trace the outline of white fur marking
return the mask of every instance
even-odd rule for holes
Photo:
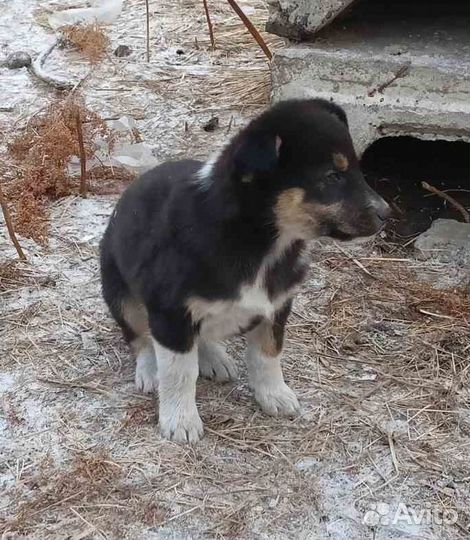
[[[190,352],[181,354],[170,350],[159,344],[156,340],[152,339],[157,359],[158,371],[159,411],[160,430],[164,437],[172,441],[194,443],[200,439],[203,433],[203,425],[198,413],[195,400],[196,388],[196,383],[198,375],[198,360],[197,345]]]
[[[269,300],[266,291],[257,285],[243,285],[240,290],[239,297],[235,300],[225,300],[209,301],[199,297],[194,297],[189,300],[188,307],[192,317],[195,322],[201,321],[200,334],[202,338],[213,341],[219,341],[237,334],[251,323],[254,317],[262,316],[271,319],[275,310],[274,304]]]
[[[248,343],[245,357],[247,366],[250,385],[254,388],[255,398],[265,413],[275,416],[293,416],[299,410],[299,403],[294,393],[287,385],[284,381],[280,360],[280,355],[276,357],[269,357],[263,354],[260,347],[259,338],[259,328],[256,328],[248,334]]]
[[[220,151],[213,154],[202,166],[194,175],[194,181],[198,186],[202,190],[207,190],[211,186],[212,182],[212,174],[214,166],[219,157],[221,152]]]
[[[290,290],[272,300],[269,299],[265,286],[265,278],[267,270],[280,258],[295,239],[284,234],[276,242],[272,250],[264,259],[256,277],[252,283],[241,285],[237,299],[233,300],[225,300],[209,301],[199,297],[191,297],[186,305],[195,323],[201,321],[200,334],[205,340],[218,341],[228,338],[239,333],[250,324],[255,317],[260,317],[271,320],[278,308],[282,306],[288,298],[292,297],[294,291]]]
[[[136,361],[135,382],[137,390],[146,393],[152,393],[156,391],[158,386],[157,369],[157,363],[154,349],[151,343],[148,342],[139,350]]]
[[[220,344],[207,341],[200,341],[198,350],[199,358],[199,371],[202,376],[220,382],[225,382],[231,380],[235,380],[237,377],[237,369],[234,362],[227,353],[224,346]]]

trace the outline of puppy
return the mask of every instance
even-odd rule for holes
[[[349,133],[346,116],[340,107],[322,100],[295,100],[281,102],[259,116],[237,135],[217,157],[205,163],[193,160],[167,162],[144,174],[125,191],[115,209],[101,243],[101,269],[103,296],[110,310],[136,354],[136,386],[146,393],[158,389],[160,430],[163,436],[174,441],[194,443],[203,435],[203,426],[195,402],[197,373],[222,382],[236,377],[235,365],[225,352],[222,341],[236,334],[247,334],[246,363],[255,398],[263,410],[270,415],[294,415],[299,406],[296,396],[284,381],[281,364],[284,330],[296,288],[306,273],[306,265],[302,257],[306,241],[323,236],[344,240],[376,234],[389,214],[388,204],[369,187],[362,176]]]

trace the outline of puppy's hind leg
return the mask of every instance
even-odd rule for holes
[[[136,357],[135,385],[137,390],[144,393],[151,393],[157,390],[158,383],[157,372],[157,362],[153,345],[150,334],[147,311],[144,305],[138,302],[133,297],[127,297],[122,303],[122,309],[123,317],[135,336],[130,343]]]
[[[219,382],[225,382],[237,379],[237,369],[234,361],[227,353],[224,346],[222,344],[204,340],[201,340],[198,347],[199,361],[199,371],[201,376]]]
[[[124,338],[131,346],[137,358],[135,380],[137,389],[146,393],[154,391],[157,387],[156,368],[156,359],[148,328],[148,317],[145,307],[134,298],[120,273],[114,258],[109,250],[109,235],[107,231],[101,245],[100,258],[103,296],[113,316],[121,328]]]

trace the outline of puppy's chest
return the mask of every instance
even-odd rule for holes
[[[239,295],[236,300],[222,300],[210,301],[200,298],[192,298],[188,304],[189,309],[194,320],[200,323],[200,335],[208,339],[218,340],[227,338],[245,332],[265,318],[270,320],[274,318],[275,313],[286,299],[285,295],[271,300],[265,287],[254,285],[245,285],[241,287]]]
[[[295,289],[305,275],[306,265],[300,256],[301,254],[300,246],[294,253],[288,251],[281,258],[269,261],[262,265],[256,277],[252,283],[241,286],[235,299],[210,301],[197,297],[191,298],[188,303],[188,307],[194,321],[200,323],[200,335],[208,339],[220,340],[248,331],[263,319],[273,320],[276,313],[288,299],[294,295]]]

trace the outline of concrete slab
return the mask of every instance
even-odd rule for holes
[[[292,39],[303,40],[311,37],[319,30],[328,24],[355,0],[268,0],[269,16],[266,26],[267,31],[278,35]]]
[[[470,265],[470,224],[446,219],[437,219],[432,224],[430,228],[419,236],[414,243],[415,248],[426,258],[432,257],[440,259],[446,262],[451,262],[458,266],[467,267]]]
[[[460,12],[436,18],[434,13],[411,16],[398,9],[384,17],[380,11],[368,11],[362,3],[342,19],[338,19],[318,33],[313,43],[292,46],[278,52],[272,61],[273,100],[297,97],[321,97],[334,100],[345,108],[350,120],[352,134],[359,154],[380,137],[407,135],[430,140],[438,139],[470,141],[470,16],[463,16]]]

